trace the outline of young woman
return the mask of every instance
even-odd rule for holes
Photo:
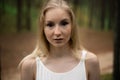
[[[75,18],[73,13],[71,9],[68,5],[64,0],[49,0],[43,8],[42,12],[41,10],[41,15],[39,18],[39,37],[36,49],[34,50],[32,54],[31,54],[26,57],[21,61],[20,66],[21,80],[99,80],[100,72],[99,67],[99,63],[97,58],[94,54],[87,51],[81,48],[78,33],[78,27],[77,29]]]

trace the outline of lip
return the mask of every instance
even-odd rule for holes
[[[59,38],[57,39],[53,39],[56,40],[63,40],[63,38]]]
[[[63,38],[57,38],[59,39],[55,39],[54,38],[55,42],[60,43],[63,41]]]

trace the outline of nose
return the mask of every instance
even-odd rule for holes
[[[59,26],[55,26],[54,33],[58,38],[61,34],[61,30]]]

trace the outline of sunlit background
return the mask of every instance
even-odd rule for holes
[[[40,13],[41,7],[46,0],[0,0],[0,40],[1,70],[1,80],[20,80],[19,71],[18,73],[17,67],[22,58],[29,54],[34,50],[36,43],[37,23],[38,17]],[[113,34],[116,24],[116,8],[115,1],[113,0],[67,0],[69,1],[74,12],[76,17],[77,23],[79,27],[79,32],[81,43],[86,49],[96,54],[97,55],[100,62],[101,78],[101,80],[112,80],[113,64],[113,52],[114,32]]]

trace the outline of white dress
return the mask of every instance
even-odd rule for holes
[[[36,71],[37,69],[36,74],[36,80],[87,80],[86,72],[85,63],[85,57],[87,52],[86,51],[82,51],[82,54],[80,62],[76,65],[78,66],[76,66],[71,70],[67,72],[61,73],[57,73],[50,70],[43,64],[39,57],[36,58],[36,64],[37,66]]]

